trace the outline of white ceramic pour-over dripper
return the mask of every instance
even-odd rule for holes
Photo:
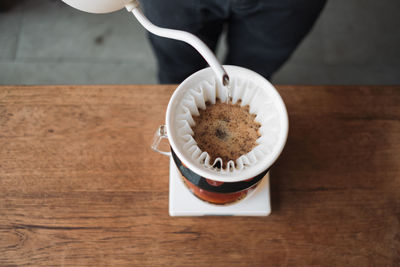
[[[116,11],[125,7],[130,12],[132,12],[139,22],[150,32],[159,36],[183,41],[191,45],[200,53],[210,66],[223,85],[228,85],[229,81],[229,77],[213,53],[199,38],[192,34],[184,31],[162,28],[151,23],[143,14],[139,7],[139,2],[136,0],[64,0],[62,1],[73,7],[80,10],[92,13],[107,13]]]
[[[287,111],[284,103],[276,88],[263,77],[253,71],[241,67],[225,65],[231,76],[232,94],[232,102],[236,103],[241,99],[241,105],[249,105],[250,113],[256,114],[255,120],[262,125],[258,132],[262,135],[257,141],[257,145],[248,153],[240,157],[234,161],[228,162],[229,168],[221,169],[212,168],[218,158],[213,162],[209,162],[207,151],[201,151],[193,137],[192,125],[194,124],[193,116],[199,114],[198,109],[204,109],[207,101],[214,103],[218,98],[225,102],[226,97],[221,83],[213,77],[211,68],[206,68],[193,74],[180,84],[171,97],[166,111],[166,124],[160,127],[156,133],[152,146],[152,150],[168,156],[175,155],[185,167],[200,177],[220,182],[241,182],[257,176],[269,169],[278,158],[285,146],[288,134],[289,124]],[[171,152],[159,150],[160,139],[168,139],[171,148]]]

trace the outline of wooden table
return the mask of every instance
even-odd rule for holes
[[[290,132],[285,150],[271,172],[272,202],[272,214],[268,217],[220,217],[174,218],[168,216],[168,158],[150,150],[150,144],[156,128],[163,123],[168,101],[176,85],[144,85],[108,86],[0,86],[0,265],[76,265],[197,266],[233,265],[248,266],[400,266],[400,86],[277,86],[287,106],[290,118]]]

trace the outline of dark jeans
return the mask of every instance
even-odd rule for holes
[[[187,31],[193,33],[205,42],[211,49],[215,51],[218,40],[224,28],[227,27],[227,45],[228,49],[224,64],[236,65],[248,68],[262,75],[268,79],[289,57],[303,38],[310,30],[327,0],[141,0],[141,4],[148,19],[158,26]],[[207,66],[205,60],[189,45],[183,42],[160,37],[150,34],[149,38],[158,62],[158,78],[161,83],[179,83],[193,73]]]

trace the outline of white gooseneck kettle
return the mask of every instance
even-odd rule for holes
[[[136,0],[61,0],[74,8],[91,13],[110,13],[121,9],[125,7],[129,12],[132,12],[137,19],[147,30],[156,35],[163,37],[184,41],[192,46],[203,56],[223,85],[228,85],[229,81],[229,77],[213,53],[199,38],[192,34],[184,31],[162,28],[151,23],[143,14],[139,7],[139,2]]]

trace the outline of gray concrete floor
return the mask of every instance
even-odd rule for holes
[[[145,31],[130,14],[123,10],[112,14],[95,15],[81,12],[67,6],[60,1],[43,0],[25,1],[6,13],[0,13],[0,84],[113,84],[156,83],[155,60],[147,40]],[[314,28],[291,58],[274,76],[273,82],[283,84],[400,84],[400,0],[328,0],[328,4]],[[223,55],[226,48],[222,40],[218,52],[219,56]]]

